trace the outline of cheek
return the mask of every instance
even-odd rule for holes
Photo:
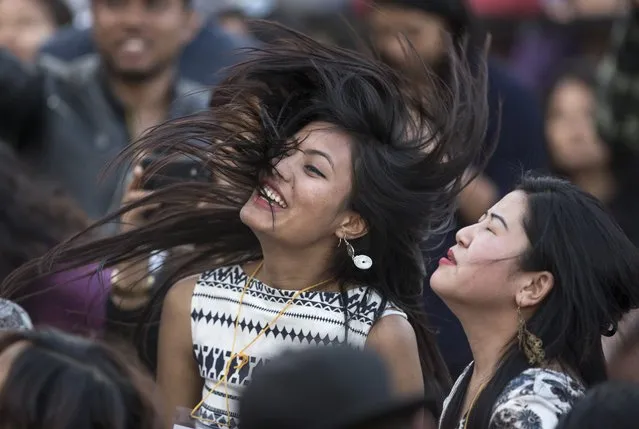
[[[330,219],[334,219],[334,215],[339,211],[346,196],[346,191],[338,186],[331,186],[326,183],[320,183],[318,179],[309,179],[296,188],[295,197],[296,205],[299,210],[305,212],[304,217],[309,218]]]

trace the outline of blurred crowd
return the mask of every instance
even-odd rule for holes
[[[639,246],[639,68],[639,0],[59,0],[0,0],[0,283],[0,428],[169,428],[173,427],[308,428],[511,428],[515,429],[634,428],[639,415],[639,318],[628,283],[639,289],[639,279],[619,268],[634,255],[610,255]],[[485,67],[485,127],[476,156],[453,181],[469,181],[455,196],[454,213],[446,227],[434,228],[420,244],[419,259],[426,272],[417,288],[378,298],[375,319],[419,309],[428,316],[433,362],[444,362],[431,392],[425,382],[419,395],[394,395],[401,358],[388,366],[387,354],[341,348],[286,352],[272,362],[241,353],[225,348],[227,331],[205,328],[209,322],[238,330],[240,315],[216,312],[204,285],[243,275],[246,288],[237,288],[241,308],[247,286],[259,278],[262,265],[250,265],[253,275],[217,270],[187,290],[175,273],[197,275],[222,264],[193,258],[202,244],[179,241],[176,231],[209,227],[179,213],[216,210],[216,203],[195,192],[203,186],[245,186],[230,170],[215,181],[201,159],[187,156],[223,131],[257,119],[238,109],[238,122],[218,125],[214,116],[246,80],[274,77],[287,64],[251,61],[252,55],[281,40],[301,38],[299,31],[328,49],[311,60],[320,63],[333,55],[337,64],[372,57],[410,84],[408,101],[442,83],[452,88],[450,117],[481,110],[467,107],[456,89],[477,90],[453,72],[460,61],[480,75]],[[527,236],[533,249],[551,246],[552,268],[530,269],[559,277],[573,271],[577,290],[549,303],[580,323],[546,319],[586,334],[574,344],[596,344],[606,376],[589,378],[599,367],[578,359],[581,350],[565,337],[548,343],[547,355],[564,340],[576,360],[555,361],[587,389],[552,384],[567,398],[551,418],[533,408],[528,420],[503,419],[486,426],[469,416],[475,406],[495,409],[483,395],[485,385],[468,373],[472,361],[479,370],[477,338],[492,346],[489,336],[479,336],[468,328],[500,313],[499,296],[474,292],[485,313],[477,315],[442,281],[441,263],[460,263],[449,249],[468,248],[492,206],[511,211],[514,188],[531,195],[551,193],[551,187],[564,200],[545,206],[547,222],[537,230],[557,230],[556,244]],[[519,184],[526,172],[553,175],[594,197],[613,221],[590,214],[592,201],[573,211],[563,206],[574,196],[559,185]],[[520,343],[528,332],[522,320],[541,330],[546,329],[519,300],[510,317],[497,318],[492,333],[511,323]],[[322,298],[322,309],[308,318],[308,336],[323,337],[324,324],[330,325],[329,298]],[[309,106],[292,102],[310,83],[292,72],[272,86],[303,82],[291,92],[291,118]],[[180,182],[194,183],[193,192],[170,202],[151,199]],[[614,300],[605,313],[613,327],[606,337],[584,329]],[[297,297],[282,295],[283,310],[268,310],[273,322],[246,329],[262,336]],[[480,281],[471,276],[458,289],[497,282],[498,265],[491,265]],[[372,338],[375,324],[357,316],[351,337]],[[178,132],[189,134],[189,141],[169,163],[164,157]],[[244,393],[218,394],[219,381],[226,391],[230,366],[239,359],[230,387],[249,384]],[[338,237],[355,266],[380,263],[359,258],[348,237]],[[344,84],[341,94],[370,102],[363,90]],[[254,296],[247,292],[247,305],[258,309],[257,295],[273,293],[262,283]],[[365,63],[337,80],[376,72]],[[539,379],[517,379],[530,397]],[[143,238],[165,240],[166,247],[147,248],[141,244]],[[239,243],[224,251],[251,261]],[[192,124],[209,111],[211,122],[198,131]],[[55,257],[80,263],[53,269]],[[153,141],[144,151],[131,151],[137,141]],[[456,131],[476,136],[469,120]],[[409,187],[417,178],[406,176],[394,184]],[[528,212],[527,222],[542,225],[537,212]],[[243,229],[223,239],[242,241]],[[226,401],[225,421],[214,412]],[[240,144],[220,153],[244,153]],[[235,168],[249,170],[253,164],[237,161]],[[596,292],[601,285],[616,289],[610,294]],[[395,177],[391,166],[376,173]],[[219,220],[238,213],[220,210]],[[182,296],[189,306],[170,305]],[[573,316],[566,303],[584,312]],[[458,46],[466,57],[450,56]],[[442,380],[463,380],[445,388]],[[534,279],[544,291],[544,275]],[[389,305],[404,299],[415,305]],[[456,161],[442,148],[443,160]],[[509,283],[515,274],[503,272]],[[420,197],[437,200],[425,191]]]

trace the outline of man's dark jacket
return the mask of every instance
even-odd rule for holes
[[[26,160],[43,176],[62,185],[93,220],[99,218],[119,205],[127,172],[124,167],[116,168],[102,178],[102,173],[109,164],[131,141],[123,108],[110,91],[97,55],[89,55],[67,63],[45,56],[34,66],[25,66],[6,50],[0,49],[0,139],[11,143]],[[180,79],[174,85],[173,100],[168,119],[182,117],[205,109],[210,95],[204,88]]]

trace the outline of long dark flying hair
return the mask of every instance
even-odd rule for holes
[[[617,324],[625,313],[639,306],[639,250],[632,244],[599,201],[566,181],[550,177],[526,177],[518,188],[527,194],[528,207],[523,226],[531,246],[520,259],[520,269],[525,272],[548,271],[554,275],[554,287],[527,323],[528,330],[542,339],[547,362],[555,362],[571,374],[576,375],[587,388],[606,380],[606,370],[600,335],[612,335],[616,330]],[[511,344],[504,353],[495,374],[479,396],[469,416],[467,428],[472,429],[488,429],[493,408],[497,399],[509,382],[523,371],[531,367],[514,338]],[[448,408],[442,417],[442,429],[453,429],[458,425],[466,391],[473,371],[469,371],[452,398]]]
[[[161,422],[158,405],[153,397],[154,389],[152,379],[131,363],[130,359],[108,346],[91,340],[72,336],[52,330],[39,331],[21,331],[4,333],[0,339],[0,354],[23,341],[25,347],[12,362],[0,392],[0,427],[16,429],[89,429],[97,428],[120,429],[161,429]]]
[[[406,312],[416,332],[427,390],[443,395],[449,387],[449,376],[427,325],[421,303],[424,268],[419,246],[426,235],[448,227],[466,168],[483,156],[482,146],[487,120],[486,73],[473,74],[464,58],[451,51],[454,73],[450,83],[446,85],[424,67],[424,74],[434,81],[427,96],[410,92],[410,83],[391,69],[369,56],[321,44],[292,30],[279,28],[285,37],[249,52],[249,60],[230,69],[228,78],[215,88],[208,112],[160,125],[124,154],[134,158],[150,151],[160,155],[158,166],[181,154],[206,164],[215,184],[185,183],[165,188],[96,224],[101,225],[138,206],[159,202],[167,208],[140,229],[85,245],[75,245],[73,241],[18,272],[5,282],[1,291],[8,295],[34,274],[104,261],[105,266],[147,257],[151,251],[192,244],[198,250],[180,262],[157,293],[161,298],[176,280],[217,266],[242,263],[261,258],[261,246],[252,231],[240,221],[239,212],[264,175],[277,175],[276,163],[298,147],[294,134],[312,121],[327,121],[352,136],[353,166],[353,187],[347,206],[364,217],[370,228],[368,235],[351,243],[376,261],[368,272],[356,269],[344,250],[337,251],[331,269],[342,286],[367,285]],[[195,203],[205,203],[196,210]]]

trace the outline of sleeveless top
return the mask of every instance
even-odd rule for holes
[[[498,397],[492,410],[490,422],[488,429],[555,429],[562,415],[570,411],[575,402],[585,394],[584,386],[567,374],[549,369],[539,368],[528,368],[510,381]],[[468,374],[472,367],[472,362],[460,376],[455,383],[451,392],[444,402],[442,417],[446,413],[450,400],[458,390],[462,381]],[[466,421],[466,415],[459,422],[457,429],[463,429]]]
[[[300,294],[273,326],[244,352],[250,359],[238,372],[231,364],[225,389],[223,383],[210,395],[212,388],[223,378],[228,360],[232,354],[237,353],[252,341],[278,314],[286,306],[297,291],[275,289],[254,278],[243,297],[237,332],[235,332],[235,320],[238,314],[240,297],[249,277],[239,265],[216,269],[202,274],[196,284],[192,299],[191,324],[194,355],[198,364],[200,375],[205,381],[202,394],[206,399],[199,411],[199,416],[207,421],[216,421],[220,427],[233,429],[238,426],[238,400],[242,390],[250,381],[252,373],[276,355],[286,350],[301,348],[344,344],[363,349],[370,329],[379,318],[391,315],[407,316],[386,301],[369,287],[354,288],[347,291],[346,307],[340,293],[334,292],[310,291]],[[217,428],[217,424],[197,422],[197,428]],[[228,396],[231,421],[227,421],[226,400]],[[348,313],[348,335],[346,335],[345,306]],[[232,351],[234,335],[236,343]]]

